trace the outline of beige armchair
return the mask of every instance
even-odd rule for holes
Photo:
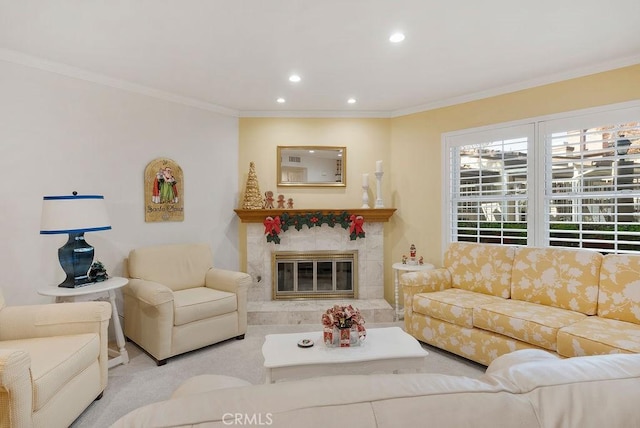
[[[107,385],[108,355],[108,326],[111,314],[111,305],[106,302],[87,302],[16,306],[6,306],[0,289],[0,427],[22,428],[27,427],[67,427],[96,399],[100,398]]]
[[[247,328],[247,290],[252,278],[245,273],[213,268],[211,248],[206,244],[171,244],[134,249],[130,252],[128,261],[129,283],[123,288],[124,302],[124,324],[125,336],[142,348],[155,359],[158,365],[164,365],[168,358],[231,338],[243,339]]]

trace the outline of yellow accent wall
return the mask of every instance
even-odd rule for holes
[[[441,265],[442,249],[441,231],[442,197],[441,133],[504,122],[640,99],[640,64],[619,69],[470,102],[389,119],[263,118],[241,118],[239,122],[239,156],[240,186],[238,200],[241,205],[250,161],[255,161],[261,192],[272,190],[294,199],[295,208],[356,208],[362,204],[361,173],[370,173],[369,201],[372,206],[376,196],[374,171],[376,160],[383,160],[384,172],[382,195],[385,207],[398,208],[385,228],[385,297],[389,302],[393,302],[393,275],[391,264],[407,252],[412,243],[416,245],[418,254],[437,266]],[[301,189],[276,187],[276,149],[277,145],[334,145],[347,147],[347,188],[317,188]],[[241,265],[246,268],[245,228],[240,226]]]

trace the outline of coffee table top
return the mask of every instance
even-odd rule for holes
[[[428,353],[415,338],[408,334],[398,327],[367,329],[366,338],[360,346],[342,348],[338,347],[331,348],[326,346],[323,341],[323,332],[313,332],[282,334],[272,334],[266,335],[262,351],[265,361],[263,365],[267,368],[272,368],[304,365],[360,362],[389,359],[427,357]],[[301,339],[309,339],[314,341],[315,345],[308,348],[301,348],[296,345]]]

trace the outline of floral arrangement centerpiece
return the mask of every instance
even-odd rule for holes
[[[330,308],[322,315],[323,333],[323,340],[327,346],[335,346],[346,347],[358,345],[366,336],[365,321],[359,310],[351,305],[342,306],[340,305],[335,305]]]

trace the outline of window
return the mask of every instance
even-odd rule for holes
[[[450,193],[449,216],[453,241],[481,242],[526,245],[528,232],[528,205],[530,154],[529,142],[533,139],[533,125],[525,125],[460,135],[448,140]]]
[[[529,123],[498,126],[447,134],[443,138],[447,187],[450,191],[445,196],[445,229],[448,234],[444,242],[461,241],[527,245],[593,248],[606,253],[640,252],[640,107],[639,103],[629,106],[611,107],[534,120]]]
[[[545,149],[544,164],[545,171],[544,214],[545,221],[544,230],[548,245],[569,247],[594,248],[606,253],[640,252],[640,228],[638,224],[640,213],[640,111],[620,111],[612,115],[604,113],[582,117],[552,120],[540,124]]]

